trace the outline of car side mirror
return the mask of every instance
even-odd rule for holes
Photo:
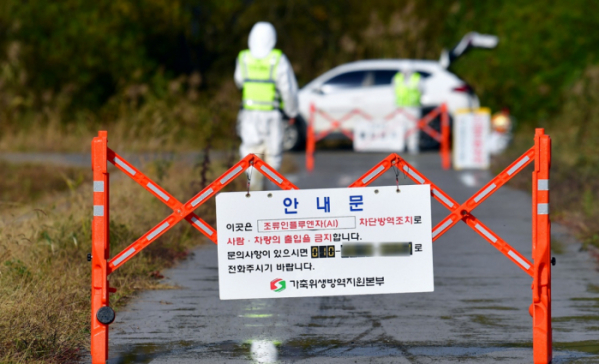
[[[311,91],[314,93],[319,95],[323,95],[324,93],[321,86],[315,88]]]

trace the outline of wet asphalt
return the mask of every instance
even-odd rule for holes
[[[211,242],[197,248],[187,260],[165,272],[165,283],[178,288],[143,292],[119,311],[110,333],[110,364],[136,363],[171,364],[208,363],[532,363],[532,321],[528,311],[531,300],[531,278],[462,222],[434,243],[435,292],[429,293],[256,300],[220,301],[218,293],[217,248]],[[553,270],[554,363],[599,363],[599,275],[596,264],[587,252],[579,251],[580,245],[560,225],[553,224],[553,234],[557,263]],[[531,194],[503,187],[473,212],[476,216],[528,258],[531,253]],[[387,155],[377,153],[359,154],[348,151],[317,152],[315,170],[311,175],[303,169],[303,155],[293,155],[299,169],[287,177],[300,188],[346,187]],[[492,177],[488,171],[442,171],[437,153],[424,153],[417,156],[404,156],[408,161],[460,203],[471,196]],[[432,206],[434,224],[445,217],[448,212],[433,199]],[[395,175],[390,170],[373,185],[395,185]],[[412,184],[402,173],[399,184]]]

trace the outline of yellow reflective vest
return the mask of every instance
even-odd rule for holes
[[[416,72],[412,73],[409,81],[406,85],[403,72],[398,72],[394,77],[394,81],[396,101],[396,105],[399,107],[416,107],[420,106],[421,93],[418,86],[421,78],[420,74]]]
[[[243,108],[247,110],[272,110],[279,107],[275,83],[276,71],[282,52],[277,49],[273,49],[268,56],[260,59],[254,58],[248,50],[240,51],[238,58],[238,65],[241,69],[243,80],[243,85],[242,98]]]

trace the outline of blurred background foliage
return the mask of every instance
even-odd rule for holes
[[[5,0],[0,5],[0,36],[1,56],[0,90],[3,124],[32,122],[31,112],[51,112],[64,124],[76,122],[103,122],[96,114],[108,106],[113,109],[116,101],[139,107],[145,102],[168,98],[170,81],[197,73],[195,84],[183,83],[181,87],[198,87],[197,100],[209,98],[231,78],[236,54],[246,46],[248,32],[257,20],[271,21],[278,30],[279,46],[292,60],[300,85],[340,63],[367,58],[417,58],[438,59],[443,47],[450,48],[468,31],[496,34],[500,37],[500,47],[491,51],[474,51],[456,62],[453,70],[474,87],[484,104],[496,109],[507,106],[524,125],[547,125],[555,114],[561,110],[570,88],[584,77],[587,68],[597,63],[599,18],[595,16],[599,4],[589,0],[573,0],[568,2],[535,0],[526,2],[461,0],[452,2],[397,0],[382,0],[372,3],[355,0],[319,2],[304,0],[275,1],[257,0],[100,0],[92,2],[81,0],[64,0],[60,2]],[[236,102],[239,96],[229,89],[228,97]]]
[[[452,48],[469,30],[499,35],[500,43],[495,50],[475,50],[459,59],[451,70],[474,87],[483,104],[495,110],[507,107],[517,119],[521,133],[539,125],[559,132],[554,141],[569,156],[563,160],[570,165],[590,165],[599,161],[594,130],[599,129],[598,110],[593,101],[599,93],[596,74],[599,63],[599,17],[595,16],[599,3],[589,0],[572,0],[568,2],[532,0],[528,2],[457,0],[451,2],[402,0],[380,0],[375,3],[354,0],[318,2],[306,0],[136,0],[109,1],[64,0],[60,2],[5,0],[0,3],[0,150],[87,150],[87,138],[99,128],[108,128],[112,135],[111,144],[132,150],[198,149],[210,142],[217,147],[236,148],[234,125],[240,96],[232,82],[235,56],[247,46],[247,36],[253,24],[261,20],[271,21],[278,30],[278,46],[288,55],[301,85],[334,66],[350,61],[371,58],[403,58],[438,59],[443,48]]]

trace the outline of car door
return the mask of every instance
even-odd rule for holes
[[[361,70],[349,71],[338,74],[323,82],[319,87],[314,90],[313,100],[316,107],[337,120],[342,118],[354,109],[361,106],[361,101],[364,96],[364,82],[366,81],[367,71]],[[315,132],[321,132],[331,129],[331,121],[320,115],[315,118]],[[344,121],[341,125],[342,129],[347,130],[352,130],[353,121],[351,119]]]
[[[366,78],[371,80],[367,82],[363,90],[361,99],[358,103],[359,107],[361,108],[375,119],[381,119],[393,112],[395,109],[395,102],[394,89],[392,83],[393,78],[398,71],[397,69],[377,69],[368,71]]]
[[[392,81],[398,70],[391,68],[387,69],[369,69],[340,73],[323,82],[316,92],[315,103],[318,108],[337,119],[342,118],[353,110],[359,110],[373,119],[382,119],[393,112],[395,108],[394,92]],[[331,122],[320,116],[315,119],[315,132],[323,131],[329,129]],[[342,124],[343,129],[351,131],[355,122],[362,116],[356,116],[344,120]]]

